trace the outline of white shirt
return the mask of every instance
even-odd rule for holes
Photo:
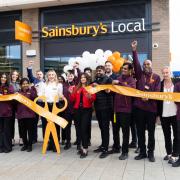
[[[42,81],[34,85],[35,89],[36,87],[37,95],[40,96],[41,95],[41,91],[43,86],[44,86],[44,82]]]
[[[54,82],[53,83],[49,82],[48,84],[46,83],[44,83],[41,87],[41,89],[39,95],[42,95],[46,97],[47,102],[52,103],[54,102],[55,96],[61,97],[63,93],[63,89],[62,84]],[[57,103],[59,100],[58,98]]]
[[[162,117],[167,117],[176,116],[177,111],[177,107],[175,103],[171,101],[163,101],[163,108]],[[174,85],[172,85],[170,89],[169,87],[168,89],[164,87],[164,92],[174,92]]]

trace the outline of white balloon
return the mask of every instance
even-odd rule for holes
[[[73,66],[76,61],[76,59],[74,58],[70,58],[68,62],[69,65],[72,66]]]
[[[100,59],[99,57],[97,61],[98,65],[100,65],[104,66],[106,61],[106,58],[105,57],[101,57]]]
[[[68,70],[72,70],[73,68],[73,67],[69,65],[65,65],[67,66],[64,66],[63,70],[66,74]]]
[[[101,49],[97,49],[95,52],[95,55],[98,57],[103,57],[104,53],[105,52]]]
[[[107,60],[108,57],[112,55],[112,51],[108,50],[107,50],[104,52],[104,56]]]
[[[82,57],[85,58],[89,56],[90,54],[90,52],[86,51],[85,50],[82,54]]]

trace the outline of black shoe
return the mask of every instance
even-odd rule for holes
[[[86,153],[82,151],[80,155],[80,158],[85,158],[88,154],[88,152],[86,152]]]
[[[131,142],[128,147],[131,148],[137,148],[137,146],[136,142]]]
[[[180,156],[179,159],[171,165],[173,166],[171,167],[179,167],[180,165]]]
[[[171,155],[167,155],[162,159],[166,161],[170,159]]]
[[[10,150],[4,150],[4,153],[9,153],[13,150],[12,149]]]
[[[111,149],[113,150],[108,151],[109,154],[120,153],[120,149],[116,148]]]
[[[32,146],[28,146],[27,151],[27,152],[31,152],[32,150]]]
[[[92,152],[96,153],[103,152],[103,148],[101,147],[99,147]]]
[[[173,157],[171,156],[168,161],[169,164],[173,164],[177,161],[177,157]]]
[[[77,141],[76,140],[73,144],[73,145],[77,145]]]
[[[126,160],[128,157],[128,153],[122,153],[119,158],[119,160]]]
[[[100,159],[105,158],[109,155],[108,150],[102,150],[104,151],[100,154],[99,158],[102,158]]]
[[[23,151],[27,150],[27,146],[23,146],[21,149],[21,151]]]
[[[155,162],[155,160],[154,153],[150,153],[152,154],[148,154],[149,163],[150,162]]]
[[[138,160],[140,160],[146,158],[148,156],[145,154],[140,154],[133,159]]]
[[[139,154],[140,152],[140,148],[138,147],[135,151],[136,154]]]
[[[71,143],[66,143],[65,147],[64,145],[64,150],[67,150],[71,148]]]

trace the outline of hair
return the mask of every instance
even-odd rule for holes
[[[164,67],[160,70],[163,71],[164,69],[168,69],[171,73],[171,70],[169,66],[162,66]]]
[[[36,73],[40,72],[44,73],[40,70],[37,70]]]
[[[82,86],[81,80],[82,76],[85,76],[86,80],[87,80],[86,85],[87,87],[90,83],[90,78],[88,74],[84,73],[83,72],[80,76],[80,80],[74,91],[75,92],[77,92]]]
[[[13,70],[10,74],[10,79],[12,82],[12,76],[14,72],[17,72],[18,73],[18,77],[16,81],[19,82],[20,80],[20,74],[17,70]]]
[[[48,72],[46,74],[46,84],[50,83],[49,82],[48,77],[48,75],[50,72],[55,73],[55,81],[57,85],[59,82],[57,76],[57,75],[54,69],[52,69],[48,70]]]
[[[28,78],[23,78],[20,80],[20,84],[22,87],[22,84],[26,81],[27,81],[29,85],[30,83],[30,82]]]
[[[84,70],[84,73],[86,71],[90,71],[92,74],[92,69],[90,67],[86,67]]]
[[[133,66],[132,63],[130,63],[126,62],[122,65],[125,66],[127,65],[129,70],[133,70]]]
[[[4,74],[6,77],[6,81],[5,85],[8,86],[10,85],[10,82],[9,77],[7,73],[3,73],[0,75],[0,79]],[[2,85],[1,80],[0,81],[0,85]]]
[[[100,65],[96,67],[96,70],[100,69],[104,71],[105,71],[105,67],[101,65]]]
[[[105,63],[105,65],[108,63],[113,64],[111,62],[107,60]]]
[[[59,75],[58,78],[62,78],[64,84],[65,81],[65,78],[61,75]]]
[[[74,75],[75,71],[74,73],[74,69],[70,70],[67,70],[67,73],[72,74]]]

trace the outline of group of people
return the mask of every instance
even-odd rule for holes
[[[162,69],[163,80],[161,81],[160,76],[156,74],[152,71],[152,62],[149,60],[145,60],[142,68],[138,59],[137,48],[137,40],[131,43],[133,58],[133,62],[127,62],[123,64],[120,74],[113,73],[111,62],[106,61],[105,66],[97,66],[94,79],[91,68],[86,67],[82,73],[78,67],[78,62],[74,63],[74,70],[68,70],[66,74],[66,79],[62,76],[58,76],[54,70],[49,70],[46,74],[45,79],[42,71],[37,71],[34,78],[32,71],[32,62],[27,68],[27,78],[20,78],[18,71],[13,71],[9,76],[4,72],[0,77],[0,95],[19,93],[33,100],[37,97],[42,95],[46,97],[48,105],[50,111],[52,111],[53,103],[57,95],[56,103],[57,107],[63,107],[63,95],[68,101],[68,105],[65,111],[59,115],[68,121],[66,128],[62,130],[60,136],[60,127],[56,125],[59,142],[60,138],[65,150],[71,149],[71,129],[72,121],[74,121],[76,133],[76,139],[77,151],[81,158],[85,158],[88,154],[88,148],[91,144],[91,121],[94,108],[101,135],[101,143],[98,148],[93,151],[96,153],[100,153],[99,158],[104,158],[113,153],[121,153],[118,159],[123,160],[128,159],[128,154],[129,148],[137,148],[138,155],[135,158],[135,160],[140,160],[147,157],[150,162],[155,162],[154,149],[155,151],[155,126],[158,115],[161,121],[165,142],[166,156],[163,158],[174,167],[180,166],[180,103],[165,101],[160,101],[143,98],[135,98],[112,92],[108,89],[99,92],[95,94],[88,93],[85,87],[90,86],[94,87],[98,85],[111,84],[134,88],[142,91],[155,92],[180,92],[180,82],[175,84],[171,77],[171,72],[168,66]],[[14,141],[14,133],[15,119],[18,119],[18,124],[20,143],[22,138],[23,145],[20,151],[32,151],[32,144],[37,142],[37,130],[38,120],[41,119],[43,136],[44,137],[47,123],[46,119],[38,115],[27,107],[20,103],[15,101],[0,101],[0,153],[6,153],[11,152]],[[113,145],[111,150],[109,150],[109,131],[111,121],[113,134]],[[48,150],[56,151],[55,145],[51,136],[48,145]],[[38,99],[37,104],[44,107],[44,100]],[[122,146],[120,143],[120,137],[119,132],[121,127],[122,129]],[[148,142],[146,148],[146,129],[148,132]],[[171,136],[171,127],[173,131],[173,142]],[[129,144],[130,135],[130,131],[132,136],[132,140]]]

